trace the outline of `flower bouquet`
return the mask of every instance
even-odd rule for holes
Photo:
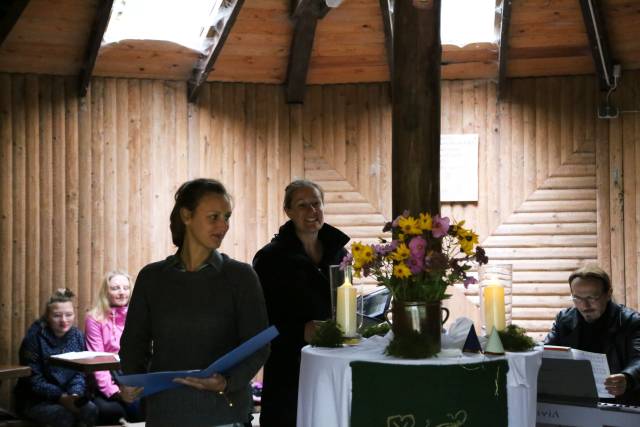
[[[472,230],[464,227],[465,221],[453,222],[448,218],[421,212],[416,218],[406,211],[392,222],[385,224],[383,231],[393,233],[391,242],[381,239],[379,244],[368,245],[358,242],[353,243],[350,251],[343,260],[343,266],[352,265],[355,277],[372,277],[390,290],[393,298],[393,322],[394,340],[403,335],[420,337],[431,334],[430,342],[437,347],[425,349],[417,353],[430,355],[440,350],[441,316],[441,301],[449,297],[446,293],[447,287],[455,283],[463,283],[466,288],[469,284],[477,282],[475,278],[467,274],[474,264],[486,264],[488,259],[484,250],[478,243],[478,235]],[[416,323],[415,318],[421,318],[420,322]]]

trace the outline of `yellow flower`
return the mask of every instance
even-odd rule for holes
[[[351,251],[354,256],[355,256],[361,252],[364,246],[364,245],[358,242],[354,242],[351,247]]]
[[[407,278],[411,276],[411,272],[409,268],[405,263],[401,262],[400,262],[393,267],[393,275],[398,278],[401,279]]]
[[[372,246],[368,245],[364,245],[362,249],[359,258],[365,263],[369,263],[373,261],[375,252]]]
[[[418,225],[418,221],[413,217],[401,217],[398,222],[399,227],[404,234],[415,235],[422,234],[422,231]]]
[[[423,230],[431,230],[432,228],[432,218],[430,214],[428,213],[421,213],[419,217],[418,224],[420,229]]]
[[[390,255],[393,260],[397,261],[401,261],[410,257],[410,250],[405,243],[400,243],[396,249]]]
[[[464,220],[457,223],[453,224],[453,231],[454,233],[459,239],[464,237],[464,234],[467,230],[463,227],[465,223],[465,221]]]
[[[474,246],[479,243],[478,235],[471,230],[462,229],[457,232],[460,246],[463,251],[468,255],[472,255]]]

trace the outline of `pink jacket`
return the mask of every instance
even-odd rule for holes
[[[110,314],[103,322],[99,322],[88,314],[85,320],[85,336],[87,349],[91,351],[118,353],[120,349],[120,339],[124,328],[128,307],[112,307]],[[94,373],[99,390],[107,397],[111,397],[115,393],[119,392],[119,388],[115,383],[109,371],[99,371]]]

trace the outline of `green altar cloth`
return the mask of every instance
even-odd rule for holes
[[[499,360],[473,364],[455,365],[405,365],[364,362],[351,362],[352,374],[352,389],[351,426],[356,427],[499,427],[508,427],[506,376],[508,369],[507,360]]]

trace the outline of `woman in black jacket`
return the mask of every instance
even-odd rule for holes
[[[331,300],[329,278],[329,266],[340,263],[346,252],[344,245],[349,241],[349,237],[337,229],[323,222],[324,194],[318,184],[305,180],[295,180],[285,188],[284,211],[290,220],[281,226],[277,235],[254,256],[253,265],[261,281],[266,301],[269,321],[278,328],[280,334],[272,343],[271,354],[264,368],[264,380],[261,402],[260,423],[262,427],[287,427],[296,425],[297,398],[300,361],[300,350],[309,342],[315,331],[314,320],[325,320],[331,318]]]

